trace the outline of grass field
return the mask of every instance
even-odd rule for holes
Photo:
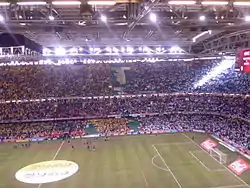
[[[190,139],[194,133],[183,134],[179,133],[173,134],[169,134],[154,136],[134,136],[112,137],[109,141],[97,140],[95,143],[96,151],[88,151],[83,145],[83,139],[73,140],[70,144],[66,142],[54,141],[45,142],[40,144],[35,143],[29,148],[22,148],[14,149],[13,144],[7,143],[0,145],[0,177],[1,175],[0,187],[9,188],[108,188],[168,188],[245,188],[250,187],[250,172],[248,171],[239,177],[235,175],[211,157],[194,142],[200,143],[208,137],[202,134],[195,134],[195,142]],[[77,173],[70,177],[64,180],[52,183],[40,184],[28,184],[20,182],[15,179],[15,173],[21,168],[30,164],[49,160],[67,160],[75,162],[79,165],[79,169]],[[229,162],[237,158],[237,154],[231,153],[224,148],[222,148],[225,152],[229,153]],[[71,147],[72,143],[77,147],[74,151]]]

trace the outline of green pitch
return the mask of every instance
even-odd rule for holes
[[[138,136],[111,137],[109,141],[100,140],[94,141],[96,151],[88,151],[84,145],[81,139],[75,140],[70,143],[66,142],[54,141],[46,142],[39,144],[35,143],[29,148],[20,148],[14,149],[12,144],[6,143],[0,145],[0,188],[245,188],[250,187],[250,171],[245,172],[240,176],[236,176],[198,147],[196,144],[201,142],[208,137],[202,134],[185,134],[176,133],[154,136],[148,136],[144,135]],[[35,163],[50,160],[66,160],[75,162],[79,165],[79,169],[77,173],[67,179],[51,183],[43,184],[28,184],[20,182],[15,179],[15,173],[20,169],[25,166]],[[239,156],[235,153],[231,153],[223,147],[222,150],[228,153],[228,158],[230,162]],[[195,143],[190,138],[194,135]],[[73,151],[72,144],[76,147]]]

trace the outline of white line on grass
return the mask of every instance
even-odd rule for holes
[[[198,161],[207,171],[212,171],[201,161],[190,151],[189,150],[190,155]]]
[[[248,184],[238,176],[235,174],[225,166],[220,163],[213,157],[212,157],[214,160],[222,166],[224,167],[222,168],[224,168],[230,173],[234,176],[245,185],[245,186],[250,187],[250,185]],[[186,138],[190,140],[197,146],[206,153],[210,156],[203,148],[189,137],[184,133],[183,134]]]
[[[143,171],[141,169],[141,174],[144,180],[146,187],[148,187],[148,182],[146,177]],[[138,162],[140,162],[140,161],[137,154],[135,152],[135,156]]]
[[[64,140],[60,145],[53,157],[52,160],[55,160],[59,153],[61,149],[65,142]],[[39,184],[37,188],[41,188],[42,184]]]
[[[152,145],[154,149],[157,153],[158,155],[161,159],[163,163],[169,171],[169,172],[173,177],[177,184],[178,184],[179,188],[182,188],[181,184],[179,182],[176,177],[173,173],[169,167],[166,163],[162,156],[161,155],[158,150],[155,146],[156,145]]]
[[[211,169],[204,164],[193,152],[189,151],[190,155],[192,155],[194,159],[195,158],[205,169],[206,167],[206,170],[214,172],[226,171],[226,169],[222,168],[224,169]],[[202,152],[204,152],[203,150]]]
[[[193,142],[173,142],[171,143],[157,143],[153,145],[182,145],[193,144]]]
[[[208,188],[233,188],[242,187],[246,187],[246,185],[242,184],[240,185],[233,185],[225,186],[211,187]]]
[[[159,156],[158,154],[154,156],[151,161],[152,165],[159,169],[164,171],[169,172],[169,170],[161,167],[157,165],[154,163],[154,159]]]
[[[146,187],[148,187],[148,183],[145,175],[143,171],[141,171],[142,176],[143,176]]]

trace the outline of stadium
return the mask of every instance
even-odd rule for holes
[[[102,0],[50,0],[46,1],[30,0],[1,0],[0,5],[0,173],[1,177],[0,188],[117,188],[246,188],[250,188],[250,26],[250,0]]]

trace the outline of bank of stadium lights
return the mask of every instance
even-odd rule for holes
[[[57,48],[56,47],[54,51],[55,55],[59,56],[63,56],[66,55],[66,50],[64,48],[60,47]]]
[[[169,1],[168,4],[173,5],[192,5],[196,4],[196,1],[192,1],[186,0],[188,1]]]
[[[170,54],[183,54],[184,52],[184,50],[178,46],[174,46],[170,48],[169,51]]]

